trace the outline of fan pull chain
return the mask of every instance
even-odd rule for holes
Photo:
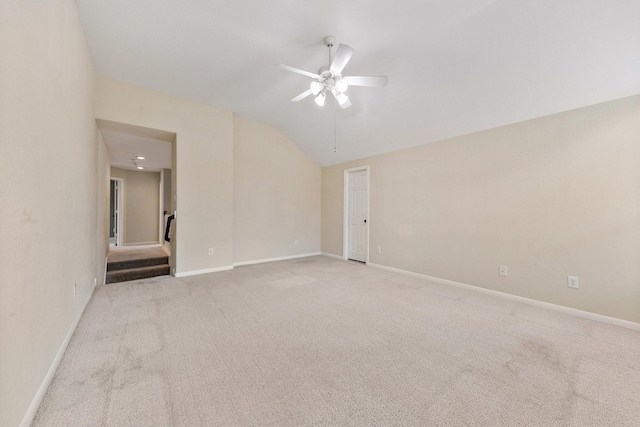
[[[334,147],[333,152],[336,153],[337,153],[337,124],[336,126],[337,121],[336,116],[337,118],[337,106],[338,105],[334,106]]]

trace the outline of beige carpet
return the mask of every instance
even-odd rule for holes
[[[394,425],[541,426],[640,426],[640,333],[481,294],[324,257],[315,257],[243,267],[231,271],[179,279],[164,277],[98,287],[82,319],[34,421],[34,426],[294,426],[317,425],[354,426]]]
[[[170,256],[161,245],[136,245],[134,246],[111,246],[108,255],[107,261],[112,263],[126,261],[136,260],[150,258],[165,257]]]

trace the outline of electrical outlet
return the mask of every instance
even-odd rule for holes
[[[383,253],[382,252],[382,248],[378,246],[376,249],[376,252],[379,254]]]
[[[97,278],[94,278],[94,287],[98,286],[97,285]]]
[[[299,241],[297,240],[295,240],[295,246],[298,246],[299,245]]]
[[[211,255],[209,256],[213,255],[213,248],[209,248],[208,251],[208,255]]]
[[[508,274],[508,270],[506,266],[500,266],[499,269],[499,275],[501,276],[505,276],[505,278]]]
[[[574,276],[567,276],[567,284],[569,288],[577,289],[579,288],[579,284],[578,277]]]
[[[77,285],[78,284],[74,283],[74,289],[73,287],[74,297],[77,295]]]

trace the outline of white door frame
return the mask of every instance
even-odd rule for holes
[[[115,233],[116,239],[116,246],[122,246],[123,224],[123,201],[124,183],[124,179],[114,177],[110,177],[110,180],[117,181],[117,187],[118,187],[116,204],[118,208],[117,219],[114,223],[118,233]]]
[[[163,234],[165,216],[164,215],[164,169],[161,169],[159,173],[160,178],[159,181],[159,203],[158,210],[159,218],[158,243],[163,246],[164,242],[164,232]]]
[[[366,224],[366,243],[365,247],[366,263],[367,265],[369,262],[369,246],[370,204],[370,166],[368,165],[344,169],[344,200],[343,204],[344,208],[343,217],[343,259],[348,260],[349,236],[349,198],[350,194],[349,187],[350,187],[349,182],[350,173],[357,172],[366,171],[367,188],[366,193],[367,198],[366,203],[366,215],[367,219]]]

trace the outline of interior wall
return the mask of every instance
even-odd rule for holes
[[[321,168],[283,133],[277,128],[234,116],[234,263],[320,252],[320,204]]]
[[[163,169],[164,176],[163,181],[163,211],[171,213],[171,169]]]
[[[122,245],[127,245],[151,243],[158,243],[159,205],[160,201],[159,196],[160,176],[159,172],[145,172],[111,167],[111,177],[123,179],[122,215],[123,225]]]
[[[162,245],[171,253],[171,243],[164,240],[167,229],[167,218],[171,215],[173,211],[171,205],[172,201],[171,200],[172,196],[171,185],[172,180],[171,173],[171,169],[163,169],[162,174],[163,196],[162,201],[163,203],[161,215],[162,215],[161,237],[160,237]]]
[[[176,135],[172,144],[171,185],[171,212],[175,215],[177,211],[177,175],[175,172],[177,169],[177,135]],[[172,273],[175,274],[176,270],[176,262],[177,258],[176,254],[177,242],[177,235],[176,231],[177,225],[177,221],[173,220],[171,226],[169,236],[170,240],[169,245],[170,252],[169,261]]]
[[[105,283],[106,273],[106,261],[109,251],[109,230],[111,229],[110,218],[110,165],[111,161],[110,156],[101,132],[96,125],[95,131],[97,136],[98,146],[98,152],[96,168],[98,177],[97,184],[96,227],[97,244],[96,248],[96,276],[98,285]]]
[[[62,0],[41,2],[8,0],[0,5],[0,142],[1,220],[0,274],[0,426],[16,426],[28,421],[44,381],[51,373],[50,369],[61,353],[64,344],[91,294],[100,270],[96,263],[107,243],[106,234],[98,235],[100,212],[104,210],[105,195],[97,165],[104,164],[106,149],[99,140],[93,113],[95,73],[88,52],[75,2]]]
[[[173,132],[177,134],[173,159],[174,163],[172,181],[177,182],[173,189],[178,198],[175,202],[177,213],[175,223],[175,270],[178,275],[212,270],[233,266],[233,113],[206,105],[104,77],[97,76],[97,90],[96,117],[100,119]],[[213,248],[213,255],[208,254],[208,248]]]
[[[370,235],[370,262],[640,323],[640,143],[640,95],[452,139],[324,168],[322,172],[322,251],[342,256],[343,169],[367,164],[371,166]],[[579,289],[568,289],[567,275],[579,276]],[[508,266],[508,277],[499,276],[499,265]]]

